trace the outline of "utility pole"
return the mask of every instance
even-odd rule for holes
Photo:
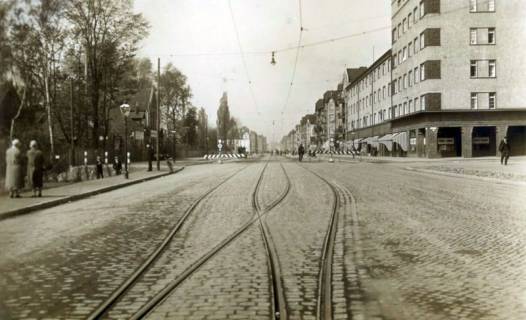
[[[157,95],[157,120],[156,118],[157,126],[156,149],[157,171],[160,171],[160,118],[160,89],[161,85],[160,80],[160,58],[158,58],[157,78],[158,82]]]
[[[74,136],[74,122],[73,113],[74,115],[73,108],[73,80],[74,79],[70,78],[70,149],[71,147],[70,154],[70,167],[73,167],[75,163],[74,159],[75,155]]]

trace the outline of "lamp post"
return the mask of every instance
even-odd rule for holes
[[[128,130],[127,123],[128,117],[130,113],[130,106],[127,104],[122,104],[120,107],[121,112],[124,117],[125,129],[125,166],[124,175],[125,179],[129,179],[128,164]]]

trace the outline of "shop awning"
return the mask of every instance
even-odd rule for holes
[[[388,151],[392,151],[393,142],[393,138],[399,134],[394,133],[396,134],[388,134],[383,136],[378,139],[379,143],[383,144],[387,149]]]
[[[379,141],[378,140],[379,137],[377,136],[373,136],[375,137],[369,137],[364,140],[373,147],[378,148]]]
[[[399,144],[402,149],[402,150],[407,152],[409,147],[408,135],[407,132],[400,132],[402,133],[398,133],[394,138],[393,136],[393,142],[395,142]]]
[[[352,146],[353,144],[354,148],[359,148],[359,145],[363,139],[356,139],[352,141]]]

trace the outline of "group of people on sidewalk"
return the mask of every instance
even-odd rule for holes
[[[14,139],[11,144],[10,148],[7,149],[5,158],[6,162],[5,188],[9,193],[10,198],[21,198],[20,193],[26,185],[30,187],[33,193],[31,197],[42,197],[43,181],[46,164],[43,153],[40,149],[37,141],[32,140],[29,145],[29,150],[24,154],[21,149],[22,145],[20,139]],[[96,162],[96,174],[98,180],[104,178],[103,163],[99,155]],[[121,174],[123,165],[116,155],[113,164],[113,168],[117,176]]]
[[[96,164],[95,169],[96,167],[96,178],[99,179],[103,179],[104,177],[104,164],[100,156],[97,156],[96,160]],[[116,157],[115,155],[114,160],[112,166],[114,170],[116,175],[120,175],[122,171],[122,163],[117,155]]]
[[[45,163],[43,154],[35,140],[31,140],[25,159],[21,150],[21,143],[19,139],[14,139],[11,146],[6,152],[6,168],[5,187],[9,192],[10,198],[20,198],[20,191],[24,188],[25,182],[25,178],[23,172],[25,160],[27,158],[27,181],[33,192],[33,197],[42,197],[43,177],[45,169]]]

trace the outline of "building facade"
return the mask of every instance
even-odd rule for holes
[[[526,19],[522,18],[526,10],[526,1],[478,0],[392,0],[392,43],[391,62],[390,108],[384,116],[384,102],[378,99],[378,87],[366,88],[376,79],[374,70],[376,63],[367,71],[371,79],[351,90],[349,104],[352,114],[349,118],[353,139],[363,145],[365,140],[368,147],[385,154],[429,157],[472,156],[492,156],[498,153],[498,142],[507,135],[513,154],[526,154],[526,59],[520,50],[526,37]],[[373,93],[372,100],[370,94],[364,98],[363,89]]]
[[[344,95],[345,105],[347,115],[347,127],[350,132],[346,136],[352,138],[355,131],[364,128],[381,125],[391,119],[390,115],[391,111],[391,49],[385,53],[368,68],[364,70],[347,84]],[[372,145],[377,146],[378,141],[374,139],[370,139]],[[354,148],[358,148],[357,144]]]

